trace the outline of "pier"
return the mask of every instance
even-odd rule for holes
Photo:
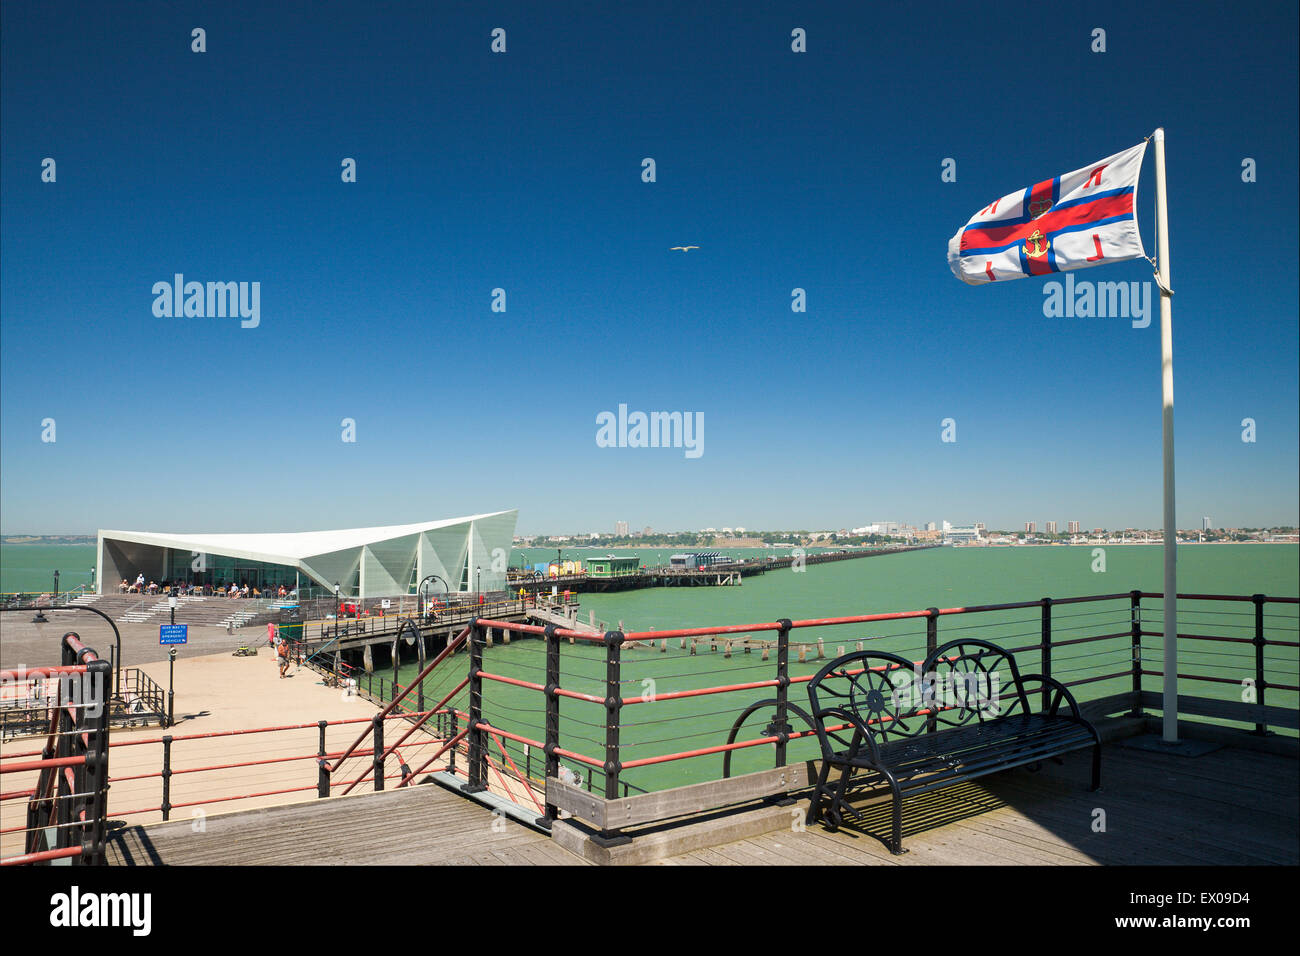
[[[239,728],[143,736],[88,722],[94,701],[68,699],[51,705],[59,754],[40,749],[43,737],[8,741],[0,752],[3,863],[71,861],[124,863],[465,862],[727,865],[745,863],[1296,864],[1299,629],[1295,597],[1183,594],[1179,746],[1162,747],[1158,659],[1146,650],[1161,636],[1161,593],[1134,591],[990,605],[903,610],[836,618],[785,619],[663,631],[621,631],[567,606],[544,605],[472,619],[407,682],[356,696],[325,686],[330,668],[305,660],[292,683],[307,707],[335,700],[340,716],[308,721],[300,708],[271,726],[247,717]],[[998,641],[1035,671],[1076,695],[1082,715],[1102,733],[1104,803],[1087,791],[1089,757],[1077,754],[908,799],[905,856],[891,855],[881,834],[888,828],[889,804],[867,799],[861,816],[833,830],[803,821],[820,760],[804,687],[825,657],[878,641],[917,661],[962,637]],[[1122,839],[1089,825],[1098,805],[1124,824]],[[234,658],[224,666],[255,668],[263,681],[276,680],[269,663]],[[290,813],[307,840],[274,836]],[[193,830],[196,810],[222,815],[220,825]],[[69,674],[103,666],[72,644],[84,663],[62,665]],[[110,754],[108,780],[97,780],[95,752]],[[280,687],[269,683],[258,699],[273,700]],[[354,837],[373,831],[378,849]],[[693,767],[685,783],[673,766]],[[1240,693],[1244,674],[1255,694]]]
[[[701,568],[647,567],[634,574],[612,577],[595,577],[584,573],[549,577],[513,575],[508,579],[508,587],[534,593],[555,589],[577,593],[599,593],[661,587],[738,586],[747,578],[777,570],[931,549],[943,545],[916,545],[840,551],[796,556],[771,557],[717,565]]]

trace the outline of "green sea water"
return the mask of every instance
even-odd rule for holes
[[[801,572],[784,569],[750,577],[739,587],[662,588],[578,596],[582,614],[631,631],[862,615],[932,607],[946,608],[1142,590],[1161,591],[1164,568],[1160,546],[1090,547],[945,548],[814,565]],[[739,711],[772,693],[765,689],[679,700],[661,698],[675,691],[772,679],[775,663],[737,649],[730,658],[701,644],[695,655],[674,639],[661,651],[657,643],[624,652],[622,696],[655,695],[655,702],[625,707],[621,735],[623,762],[723,744]],[[1300,592],[1300,548],[1294,545],[1186,545],[1179,549],[1179,590],[1184,593],[1296,595]],[[917,660],[925,655],[925,621],[909,621],[798,629],[792,633],[791,676],[812,675],[826,660],[863,642]],[[62,588],[89,581],[95,548],[82,545],[5,545],[0,551],[0,591],[48,590],[57,567]],[[1102,641],[1058,645],[1052,654],[1053,675],[1064,680],[1089,680],[1074,689],[1082,701],[1129,690],[1130,651],[1127,635]],[[1240,681],[1254,676],[1254,653],[1251,645],[1183,641],[1179,670],[1227,678],[1233,683],[1181,681],[1180,693],[1223,700],[1241,698]],[[1040,610],[942,617],[938,641],[977,635],[1012,648],[1039,643]],[[489,683],[484,710],[494,725],[539,741],[543,736],[542,696],[515,686]],[[1128,600],[1055,608],[1053,633],[1056,641],[1128,632]],[[1180,631],[1248,638],[1254,634],[1250,604],[1180,603]],[[723,757],[715,754],[625,770],[623,779],[642,789],[657,789],[718,777]],[[598,758],[604,755],[604,711],[600,705],[566,699],[561,706],[562,743],[569,749]],[[544,683],[544,652],[540,640],[519,640],[487,651],[487,669],[523,680]],[[604,695],[602,648],[564,644],[561,686],[599,697]],[[1295,649],[1268,647],[1266,677],[1274,683],[1299,684]],[[1296,606],[1269,605],[1265,629],[1272,639],[1297,640]],[[770,745],[735,752],[732,773],[772,766]],[[425,693],[435,698],[465,675],[460,662],[438,674]],[[506,748],[520,769],[540,774],[538,755],[511,741]],[[614,550],[617,554],[637,553],[646,564],[663,563],[678,549]],[[1160,638],[1142,640],[1145,667],[1160,670]],[[533,549],[513,555],[513,565],[553,559],[554,549]],[[1143,601],[1144,628],[1161,630],[1159,601]],[[757,736],[771,712],[757,712],[741,730],[740,739]],[[1297,694],[1270,688],[1267,703],[1296,708]],[[813,740],[791,743],[791,760],[814,756]],[[804,685],[794,685],[789,699],[802,707],[808,702]],[[1022,665],[1027,672],[1041,669],[1039,652],[1032,651]],[[565,549],[564,558],[582,559],[607,552]],[[412,663],[402,667],[398,680],[404,684],[418,672]],[[382,652],[376,654],[377,674],[392,676]],[[737,558],[779,551],[730,549]],[[1159,692],[1161,678],[1148,675],[1143,689]],[[570,759],[566,764],[587,779],[589,769]]]
[[[630,631],[864,615],[937,606],[942,608],[1162,589],[1162,550],[1152,546],[1109,546],[1099,555],[1091,547],[947,548],[814,565],[801,572],[785,569],[750,578],[740,587],[674,588],[579,596],[583,612]],[[723,744],[739,711],[772,693],[765,689],[684,699],[663,699],[675,691],[772,679],[774,662],[736,649],[730,658],[701,644],[694,655],[675,638],[662,651],[658,642],[623,652],[622,696],[655,696],[655,701],[624,707],[620,742],[623,763]],[[1126,598],[1104,603],[1071,605],[1053,609],[1052,674],[1065,681],[1087,681],[1074,689],[1081,701],[1130,690],[1129,606]],[[1179,550],[1179,590],[1185,593],[1296,595],[1300,590],[1300,549],[1292,545],[1196,545]],[[830,657],[856,648],[859,641],[918,661],[926,653],[924,620],[796,629],[792,634],[791,676],[811,675]],[[1250,645],[1184,641],[1179,658],[1180,671],[1224,678],[1233,683],[1182,681],[1179,693],[1221,700],[1241,699],[1240,681],[1254,677],[1254,650]],[[1013,649],[1039,643],[1042,613],[1038,608],[941,617],[939,643],[961,636],[981,637]],[[544,715],[540,693],[490,681],[485,690],[485,713],[493,725],[536,740],[541,739]],[[1250,638],[1254,634],[1251,605],[1188,601],[1180,604],[1180,632]],[[713,754],[624,770],[623,779],[648,791],[718,777],[723,757]],[[565,699],[561,707],[562,743],[569,749],[597,758],[604,754],[603,706]],[[484,666],[491,672],[543,684],[544,648],[539,640],[517,640],[487,650]],[[603,697],[604,657],[601,647],[563,644],[561,687]],[[1299,683],[1294,648],[1266,648],[1266,678],[1275,683]],[[1266,633],[1275,640],[1297,640],[1296,606],[1268,605]],[[770,745],[735,752],[733,774],[772,766]],[[1160,601],[1146,600],[1141,611],[1144,629],[1161,630]],[[1143,638],[1144,668],[1160,670],[1160,638]],[[534,774],[540,773],[536,752],[508,742],[507,751],[522,770],[530,757]],[[755,713],[738,739],[757,736],[771,709]],[[1295,709],[1297,694],[1272,689],[1266,702]],[[814,756],[814,741],[791,743],[791,760]],[[1021,666],[1025,673],[1042,669],[1040,651],[1026,651]],[[437,683],[445,692],[465,674],[458,665]],[[804,685],[793,686],[790,699],[803,707],[808,703]],[[1143,689],[1158,692],[1161,678],[1147,675]],[[413,679],[417,668],[408,664],[399,675],[400,683]],[[570,759],[566,764],[586,777],[589,769]],[[1079,640],[1108,634],[1104,642]]]
[[[0,544],[0,592],[9,593],[17,592],[48,591],[53,588],[53,576],[56,569],[60,572],[59,583],[60,592],[91,582],[97,560],[96,545],[59,544]]]

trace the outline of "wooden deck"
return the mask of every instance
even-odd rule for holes
[[[124,828],[113,833],[108,845],[109,865],[363,865],[386,864],[423,865],[585,865],[583,861],[554,844],[549,838],[492,812],[433,783],[422,786],[207,817],[197,833],[191,820]]]
[[[890,826],[890,804],[883,800],[865,807],[864,819],[833,834],[818,824],[800,832],[801,816],[790,829],[662,860],[665,865],[1133,865],[1297,864],[1300,860],[1297,760],[1292,758],[1225,748],[1195,759],[1141,751],[1115,744],[1103,747],[1103,791],[1089,794],[1087,753],[1067,757],[1063,766],[1048,762],[1038,772],[1012,771],[903,802],[903,856],[891,856],[884,842]],[[1104,811],[1105,832],[1093,830],[1097,810]]]
[[[907,801],[904,806],[904,856],[891,856],[884,843],[890,821],[887,800],[867,807],[864,820],[833,834],[819,826],[802,828],[806,799],[791,808],[791,827],[745,840],[694,850],[659,862],[669,865],[1215,865],[1300,863],[1299,771],[1295,758],[1229,748],[1193,758],[1135,750],[1118,743],[1104,746],[1102,793],[1087,792],[1088,754],[1079,753],[1034,772],[1017,770]],[[545,836],[502,818],[461,796],[432,785],[208,817],[197,834],[191,820],[126,828],[115,832],[108,855],[114,864],[435,864],[538,865],[583,863]],[[1098,827],[1098,810],[1104,811],[1104,831]]]

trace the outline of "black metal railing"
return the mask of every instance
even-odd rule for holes
[[[10,671],[1,672],[6,681],[40,679],[53,690],[48,711],[48,736],[39,760],[5,762],[3,773],[39,771],[38,780],[28,799],[23,855],[4,859],[5,864],[63,862],[81,866],[104,863],[108,788],[110,664],[81,642],[76,633],[68,632],[61,641],[61,665],[18,673]]]

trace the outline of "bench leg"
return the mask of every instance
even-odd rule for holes
[[[825,786],[830,766],[829,762],[823,759],[805,823],[810,826],[820,820],[822,815],[822,803],[825,792]]]
[[[1098,743],[1094,745],[1092,759],[1092,774],[1091,791],[1094,792],[1101,790],[1101,745]]]
[[[892,828],[890,852],[894,855],[900,855],[904,852],[902,848],[902,796],[896,782],[892,780],[890,782],[893,793],[892,808]]]
[[[832,797],[830,807],[828,812],[831,824],[836,828],[846,819],[844,796],[847,791],[850,778],[853,772],[853,766],[845,766],[843,772]]]

